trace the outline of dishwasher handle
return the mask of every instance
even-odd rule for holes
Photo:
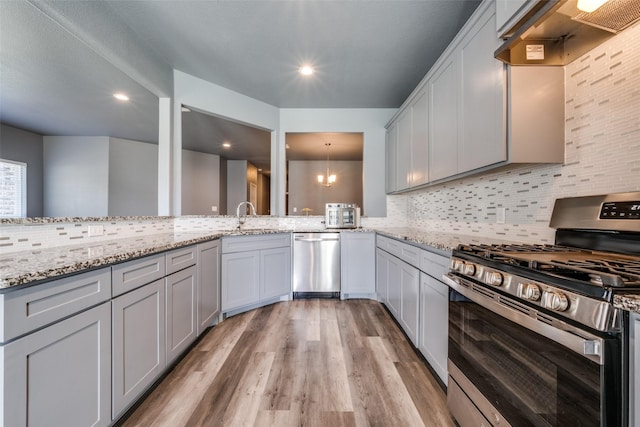
[[[294,241],[309,242],[334,241],[338,241],[340,238],[338,233],[332,233],[324,236],[319,237],[313,236],[315,237],[309,237],[305,235],[294,235]]]

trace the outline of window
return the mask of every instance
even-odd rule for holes
[[[6,218],[17,217],[26,217],[26,169],[27,165],[24,163],[0,159],[0,217]]]

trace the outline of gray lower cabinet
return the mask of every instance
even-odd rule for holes
[[[340,242],[341,260],[341,293],[344,298],[350,295],[359,296],[371,296],[376,294],[376,271],[375,264],[376,258],[375,237],[375,233],[365,232],[342,232]]]
[[[112,414],[114,419],[121,415],[155,380],[163,371],[166,365],[165,352],[165,279],[160,279],[113,299],[112,304],[113,363],[112,372],[113,381],[112,402]]]
[[[197,245],[197,299],[198,303],[197,310],[197,334],[199,335],[208,327],[213,324],[220,313],[220,240],[215,240]]]
[[[417,345],[418,332],[419,328],[419,269],[380,249],[378,249],[377,256],[377,271],[378,285],[387,291],[386,304],[392,314],[398,321],[403,329],[414,345]]]
[[[400,260],[400,278],[398,283],[401,289],[400,322],[407,335],[413,344],[417,345],[419,325],[419,270],[416,268]]]
[[[165,279],[166,315],[166,363],[168,365],[180,355],[197,338],[197,290],[196,269],[195,264],[189,267],[167,276]]]
[[[630,320],[629,355],[629,364],[630,368],[629,379],[629,426],[640,426],[640,314],[636,313],[630,313]]]
[[[235,310],[256,305],[291,293],[291,237],[289,233],[258,236],[236,236],[222,239],[221,272],[221,313],[228,313]]]
[[[259,299],[267,299],[277,297],[291,292],[291,251],[289,246],[284,248],[278,248],[260,251],[260,286]]]
[[[401,291],[402,287],[400,282],[402,274],[401,273],[401,265],[402,261],[390,255],[387,255],[387,305],[394,317],[399,320],[400,316],[402,299]]]
[[[376,289],[378,300],[384,304],[388,304],[388,254],[381,249],[377,248],[376,251]]]
[[[222,300],[221,308],[223,313],[233,309],[258,302],[259,296],[260,272],[260,251],[251,251],[249,252],[243,252],[227,254],[222,254],[221,290]]]
[[[443,283],[424,273],[420,273],[420,331],[418,343],[418,348],[442,381],[447,385],[447,361],[448,339],[448,296],[449,288]]]
[[[0,347],[0,359],[3,363],[2,382],[2,408],[1,425],[8,426],[105,426],[111,423],[110,401],[111,385],[110,373],[111,359],[111,342],[110,302],[106,302]]]

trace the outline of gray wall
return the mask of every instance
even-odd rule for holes
[[[0,158],[15,161],[22,162],[27,164],[27,217],[40,217],[44,215],[43,206],[43,136],[4,124],[0,124]]]
[[[236,214],[236,210],[239,203],[247,200],[247,160],[227,160],[227,209],[229,214],[234,215]]]
[[[220,177],[219,188],[219,194],[220,198],[219,201],[220,205],[218,214],[223,215],[232,214],[228,211],[227,200],[227,159],[220,157],[220,172],[219,179]]]
[[[303,215],[302,208],[312,208],[310,215],[324,215],[325,209],[325,203],[333,202],[340,203],[356,203],[362,207],[363,193],[363,161],[334,161],[330,162],[331,173],[337,176],[336,183],[330,187],[324,187],[318,184],[316,176],[326,173],[326,161],[288,161],[288,215]],[[297,211],[293,212],[295,207]]]
[[[44,198],[44,216],[55,216],[102,217],[108,215],[109,149],[109,137],[44,136],[43,164]]]
[[[211,215],[222,214],[220,203],[220,157],[216,155],[203,153],[187,150],[182,150],[182,215]],[[218,211],[212,211],[212,206],[216,206]]]
[[[110,138],[109,147],[108,216],[117,216],[145,215],[153,216],[157,215],[158,209],[158,145],[115,138]]]

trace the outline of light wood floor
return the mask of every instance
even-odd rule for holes
[[[125,422],[123,426],[369,426],[454,426],[447,411],[445,395],[384,308],[378,302],[362,300],[296,300],[276,304],[229,318],[211,330],[147,398]]]

